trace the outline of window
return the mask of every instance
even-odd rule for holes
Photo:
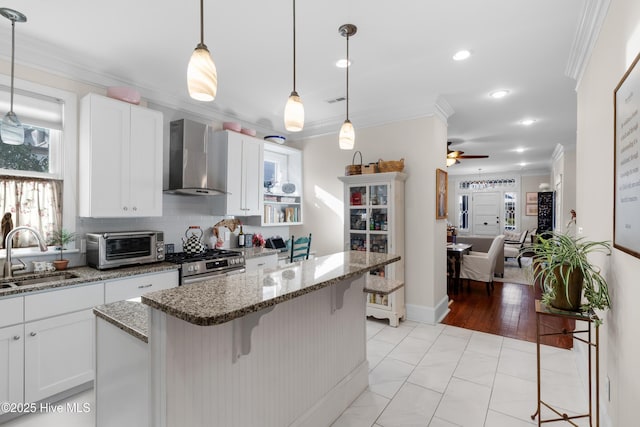
[[[264,186],[268,192],[272,192],[281,193],[281,185],[288,182],[288,156],[284,154],[278,153],[272,151],[264,150],[264,159],[263,163],[264,165]]]
[[[469,230],[469,194],[464,194],[459,196],[459,211],[458,226],[460,230],[467,231]]]
[[[511,192],[504,192],[504,231],[515,231],[517,227],[516,220],[517,193]]]
[[[16,88],[14,92],[14,110],[25,129],[25,144],[16,146],[0,143],[0,215],[3,219],[2,226],[2,244],[4,248],[4,237],[10,226],[15,227],[25,225],[36,228],[46,239],[52,230],[63,227],[73,232],[75,228],[75,202],[72,194],[64,195],[63,182],[68,181],[72,189],[75,184],[75,167],[64,168],[63,164],[75,165],[75,150],[64,154],[63,149],[66,141],[71,146],[75,146],[76,130],[76,95],[70,93],[28,82],[16,80]],[[10,92],[8,78],[0,75],[0,111],[9,110]],[[29,233],[18,233],[13,243],[13,247],[25,247],[38,246],[35,238]],[[63,216],[63,206],[70,208],[67,216]],[[70,132],[63,132],[63,123],[67,126]]]

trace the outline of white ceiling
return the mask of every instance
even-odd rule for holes
[[[448,169],[450,174],[509,171],[548,169],[555,145],[575,146],[576,116],[575,80],[565,74],[586,7],[595,0],[327,0],[321,1],[297,0],[297,88],[305,106],[306,120],[304,133],[287,136],[291,139],[337,132],[345,114],[345,102],[330,104],[326,101],[345,95],[345,70],[336,68],[335,61],[345,56],[345,39],[338,34],[338,26],[349,22],[358,26],[358,32],[351,40],[350,118],[357,128],[421,116],[435,112],[449,114],[449,138],[457,141],[453,147],[468,154],[490,154],[490,159],[466,160]],[[26,13],[29,22],[16,25],[16,62],[100,85],[130,85],[138,88],[145,98],[209,118],[239,121],[264,133],[284,133],[282,119],[284,106],[292,87],[292,0],[249,0],[223,1],[205,0],[205,39],[218,69],[218,94],[214,103],[202,103],[189,99],[186,86],[186,69],[189,58],[199,39],[199,0],[143,0],[77,1],[13,0],[2,5]],[[0,20],[0,56],[10,58],[10,21]],[[469,49],[473,54],[467,61],[453,62],[452,55],[460,49]],[[492,100],[488,92],[503,88],[511,91],[508,98]],[[529,116],[538,121],[530,127],[518,126],[518,121]],[[366,150],[367,140],[357,140],[357,149]],[[526,150],[520,154],[513,151],[520,147]]]

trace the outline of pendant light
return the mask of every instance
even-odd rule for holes
[[[304,125],[304,107],[300,98],[296,90],[296,11],[295,7],[296,1],[293,0],[293,89],[287,102],[285,107],[284,120],[286,130],[292,132],[297,132],[302,130]]]
[[[190,96],[195,99],[201,101],[213,101],[217,92],[217,73],[215,65],[208,49],[204,42],[204,35],[203,0],[200,0],[200,42],[196,47],[192,55],[188,65],[187,75],[188,79],[188,88]]]
[[[16,115],[13,111],[14,87],[14,64],[15,60],[14,56],[15,50],[15,22],[26,22],[27,19],[25,15],[17,11],[7,8],[0,8],[0,14],[8,19],[12,22],[12,42],[11,65],[11,81],[10,104],[10,110],[3,118],[0,124],[0,138],[3,143],[11,145],[22,145],[24,142],[24,128]]]
[[[357,27],[352,24],[345,24],[339,27],[339,33],[344,37],[346,37],[347,55],[346,80],[346,119],[340,129],[339,136],[339,148],[345,150],[350,150],[354,148],[355,142],[355,133],[354,128],[349,119],[349,70],[350,66],[349,47],[349,38],[357,33]]]

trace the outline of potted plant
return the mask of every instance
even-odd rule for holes
[[[599,252],[611,255],[611,244],[606,241],[588,241],[583,238],[576,238],[572,236],[555,232],[550,232],[539,236],[532,246],[521,249],[533,254],[532,266],[534,283],[538,283],[542,289],[542,301],[548,306],[562,310],[577,311],[586,311],[592,309],[602,310],[609,307],[610,303],[607,282],[600,273],[600,268],[589,262],[588,255]]]
[[[52,261],[56,270],[62,270],[66,269],[69,261],[68,259],[63,259],[63,250],[65,245],[75,240],[75,234],[68,231],[62,228],[59,229],[52,232],[49,238],[49,244],[57,247],[55,248],[60,250],[60,259]]]

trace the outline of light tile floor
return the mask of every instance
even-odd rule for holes
[[[538,425],[530,417],[536,408],[537,395],[536,374],[536,344],[532,343],[440,324],[434,326],[407,321],[396,328],[389,327],[385,321],[367,320],[369,375],[369,386],[335,422],[332,427],[389,427],[412,426],[449,427],[463,426],[494,427],[516,427]],[[588,412],[588,396],[578,372],[575,355],[572,351],[546,346],[542,346],[542,397],[569,415]],[[587,418],[575,421],[580,426],[589,426]],[[549,410],[543,410],[544,419],[554,416]]]
[[[447,427],[466,426],[503,427],[521,427],[535,425],[529,416],[535,411],[537,395],[536,382],[536,349],[534,343],[439,324],[435,326],[406,321],[396,328],[389,327],[385,321],[367,320],[367,351],[370,371],[369,386],[334,423],[332,427],[389,427],[412,426]],[[574,352],[553,347],[543,346],[543,397],[568,414],[582,413],[587,410],[588,398],[578,372]],[[64,411],[60,414],[47,413],[24,416],[6,423],[2,427],[94,427],[94,412],[81,414]],[[63,402],[90,403],[92,412],[95,408],[93,390],[79,394]],[[587,419],[576,423],[581,426],[589,426]],[[542,411],[546,418],[552,415],[548,411]]]

